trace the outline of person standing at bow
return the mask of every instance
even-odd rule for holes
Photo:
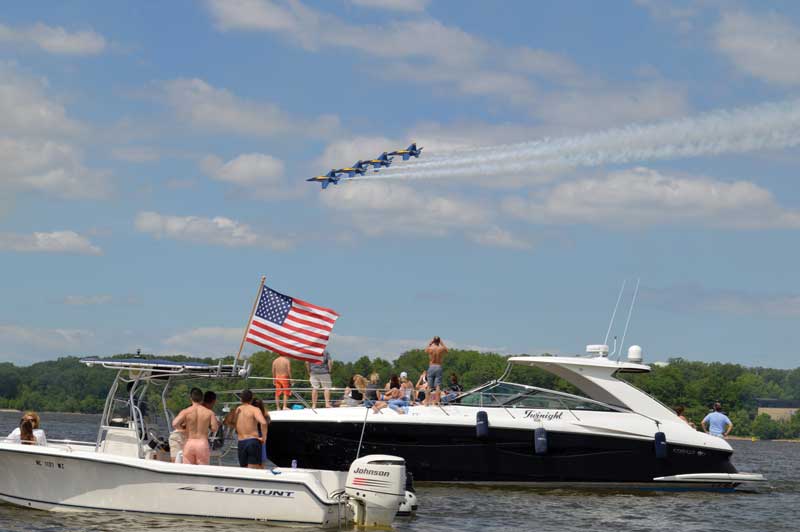
[[[318,394],[318,390],[322,387],[326,408],[331,408],[330,397],[330,390],[332,386],[331,372],[333,363],[330,354],[328,350],[324,350],[322,360],[315,363],[306,362],[305,364],[309,375],[309,379],[312,387],[312,409],[316,409]]]

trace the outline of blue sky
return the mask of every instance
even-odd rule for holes
[[[223,355],[236,351],[261,274],[278,290],[339,311],[331,348],[335,358],[392,357],[439,334],[453,345],[512,353],[580,353],[586,344],[602,341],[621,282],[641,277],[642,285],[625,345],[640,343],[649,361],[675,357],[796,368],[800,290],[797,274],[800,195],[796,184],[800,141],[800,6],[792,2],[523,2],[212,0],[6,5],[0,21],[0,359],[26,363],[66,355],[102,355],[135,350],[165,354]],[[303,179],[414,141],[426,148],[421,159],[323,191]]]

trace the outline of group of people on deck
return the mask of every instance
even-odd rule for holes
[[[416,383],[409,379],[408,373],[404,371],[399,374],[392,374],[388,382],[381,388],[379,373],[373,372],[368,378],[358,374],[352,375],[339,406],[353,406],[364,405],[370,407],[377,413],[388,407],[401,414],[407,412],[409,406],[417,404],[428,405],[437,405],[450,402],[456,398],[463,390],[455,373],[451,373],[448,384],[444,385],[443,381],[442,360],[448,349],[442,340],[437,336],[431,340],[426,348],[429,359],[429,366],[427,370],[422,371]],[[315,407],[315,402],[312,394],[312,407]]]
[[[209,443],[209,435],[217,435],[221,424],[233,428],[237,433],[239,466],[251,468],[262,468],[267,465],[266,444],[269,415],[262,400],[255,398],[250,390],[244,390],[241,394],[241,404],[229,413],[221,423],[212,410],[217,400],[214,391],[208,391],[204,394],[198,387],[190,390],[191,406],[181,411],[173,420],[172,425],[174,429],[169,438],[171,460],[189,464],[206,465],[210,463],[211,449]]]
[[[421,373],[415,384],[409,380],[407,372],[392,374],[389,381],[381,388],[379,383],[380,377],[378,373],[373,373],[367,377],[358,374],[352,375],[341,401],[332,401],[331,397],[333,360],[326,349],[320,362],[305,362],[311,386],[311,408],[316,409],[320,389],[323,393],[325,407],[366,405],[372,407],[376,413],[384,408],[389,407],[403,414],[412,404],[437,405],[451,401],[463,391],[455,373],[451,373],[446,386],[443,381],[442,361],[448,349],[439,336],[435,336],[425,348],[429,358],[429,367]],[[290,358],[279,355],[272,363],[272,375],[275,388],[275,409],[288,409],[292,378]]]

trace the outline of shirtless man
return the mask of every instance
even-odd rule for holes
[[[253,393],[247,389],[242,392],[241,398],[242,404],[235,409],[233,422],[238,436],[238,457],[240,466],[255,469],[262,469],[262,447],[266,440],[267,432],[267,422],[261,410],[251,404],[253,400]]]
[[[208,465],[210,461],[210,450],[208,442],[209,430],[216,432],[218,428],[218,422],[213,412],[202,405],[203,395],[202,390],[193,387],[190,394],[193,405],[181,411],[173,421],[173,428],[185,427],[186,441],[183,448],[183,463],[199,465]]]
[[[429,359],[429,367],[427,371],[427,376],[429,391],[424,404],[439,404],[443,374],[441,365],[444,355],[449,351],[438,335],[434,337],[426,348]]]
[[[283,394],[283,410],[288,409],[288,400],[290,392],[291,370],[291,363],[289,358],[285,356],[279,356],[273,361],[272,368],[272,374],[276,390],[275,395],[275,399],[276,409],[280,409],[280,398]]]

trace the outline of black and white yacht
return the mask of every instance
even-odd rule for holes
[[[726,440],[694,430],[665,405],[618,377],[622,374],[650,372],[650,367],[642,363],[641,348],[632,345],[626,362],[608,359],[608,346],[589,346],[589,357],[539,356],[512,356],[504,376],[462,394],[451,404],[440,406],[411,406],[406,414],[387,409],[377,412],[361,407],[289,410],[272,413],[268,446],[270,458],[282,466],[295,460],[307,467],[343,470],[359,452],[388,454],[403,457],[415,481],[563,485],[590,484],[608,487],[630,487],[731,490],[741,483],[764,480],[762,475],[739,473],[731,461],[732,449]],[[575,395],[506,381],[511,369],[516,366],[538,367],[568,381],[584,395]]]

